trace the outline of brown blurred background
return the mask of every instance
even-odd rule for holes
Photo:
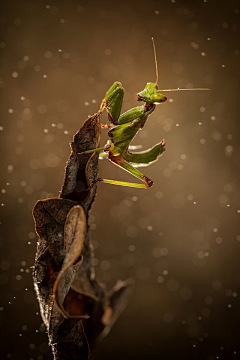
[[[141,170],[154,181],[154,186],[147,190],[99,184],[97,196],[90,218],[96,258],[94,262],[97,276],[110,289],[118,279],[135,278],[135,287],[131,302],[110,333],[90,355],[93,360],[147,359],[186,360],[240,359],[240,264],[240,196],[239,173],[240,162],[239,133],[239,60],[240,56],[239,35],[240,1],[199,0],[195,1],[174,0],[125,1],[30,1],[2,1],[0,46],[1,54],[1,113],[0,128],[1,168],[0,203],[1,239],[0,279],[1,289],[0,311],[1,323],[1,359],[34,360],[48,360],[52,358],[32,283],[32,274],[37,239],[31,212],[33,206],[38,199],[58,196],[63,178],[65,164],[70,152],[69,143],[87,116],[96,112],[106,91],[115,80],[121,81],[126,90],[123,111],[138,105],[134,96],[150,81],[155,81],[155,68],[151,36],[155,39],[159,69],[159,89],[183,87],[209,87],[211,91],[166,92],[169,101],[157,108],[133,143],[147,149],[164,138],[167,144],[167,151],[157,163]],[[133,177],[105,160],[100,163],[100,177],[134,182]],[[108,137],[103,129],[101,145]],[[103,116],[103,123],[107,123],[107,117]]]

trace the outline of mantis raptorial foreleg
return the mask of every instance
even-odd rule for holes
[[[137,153],[129,153],[128,151],[123,154],[124,159],[130,163],[135,167],[147,166],[158,160],[159,156],[166,150],[166,145],[164,139],[160,142],[161,143],[155,145],[151,148],[145,151],[144,151]]]

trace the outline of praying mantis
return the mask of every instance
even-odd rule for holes
[[[140,188],[150,188],[154,182],[138,170],[137,167],[147,166],[157,161],[159,157],[163,154],[166,149],[166,144],[164,139],[159,143],[148,150],[136,153],[129,152],[130,143],[136,135],[144,126],[148,118],[153,112],[158,104],[164,103],[168,98],[159,92],[162,91],[197,90],[210,90],[205,88],[183,89],[174,89],[158,90],[158,71],[155,44],[152,37],[155,60],[156,74],[156,83],[147,83],[143,91],[137,93],[137,101],[143,101],[144,105],[132,108],[120,115],[124,94],[124,90],[121,83],[117,81],[110,88],[107,92],[101,104],[98,114],[101,115],[105,109],[108,114],[108,118],[111,124],[109,125],[101,125],[101,127],[109,129],[108,134],[110,138],[105,146],[80,153],[81,154],[87,154],[97,152],[101,152],[100,157],[108,156],[108,159],[116,165],[125,170],[145,183],[143,184],[133,183],[99,178],[91,184],[90,188],[97,182],[102,182],[116,185]]]

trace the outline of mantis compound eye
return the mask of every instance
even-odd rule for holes
[[[155,93],[157,94],[153,94],[151,97],[151,101],[156,104],[159,104],[165,102],[167,99],[167,97],[159,93]]]

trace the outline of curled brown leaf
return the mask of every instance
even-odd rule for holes
[[[43,320],[47,328],[49,339],[54,358],[59,360],[72,359],[85,360],[89,358],[90,348],[94,346],[97,340],[106,335],[127,304],[132,290],[132,280],[120,281],[108,294],[104,286],[96,279],[94,269],[92,265],[93,253],[93,248],[90,237],[90,229],[88,223],[88,216],[96,194],[96,184],[89,190],[90,185],[98,178],[98,153],[84,155],[79,153],[98,147],[100,139],[100,131],[99,112],[87,119],[74,137],[71,147],[71,153],[66,166],[64,182],[59,198],[54,198],[38,201],[34,207],[33,214],[36,225],[36,231],[39,237],[33,275],[34,285],[37,295]]]

